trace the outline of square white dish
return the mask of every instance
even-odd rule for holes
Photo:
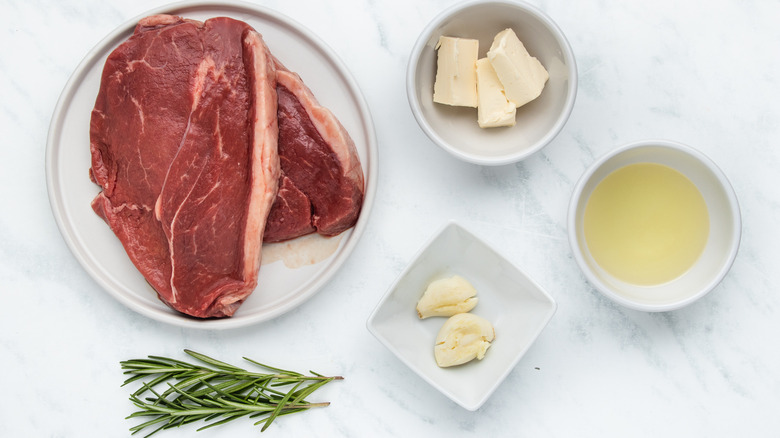
[[[426,244],[390,287],[367,320],[367,329],[403,362],[430,384],[463,408],[473,411],[479,409],[516,365],[534,342],[555,313],[557,306],[553,298],[521,270],[473,234],[454,222],[450,222]],[[437,365],[433,354],[436,335],[447,317],[418,318],[416,304],[431,281],[457,274],[465,278],[477,289],[478,305],[470,312],[491,321],[495,329],[496,337],[484,358],[455,367],[441,368]]]

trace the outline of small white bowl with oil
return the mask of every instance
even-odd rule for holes
[[[622,146],[597,159],[586,171],[575,186],[568,211],[568,235],[575,259],[590,283],[605,296],[622,305],[637,310],[655,312],[675,310],[694,302],[708,293],[724,278],[736,257],[741,236],[741,215],[734,190],[723,172],[704,154],[686,145],[666,140],[648,140]]]

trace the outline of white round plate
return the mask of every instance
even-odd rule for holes
[[[244,3],[243,2],[180,2],[149,11],[125,23],[102,40],[83,60],[67,83],[54,111],[47,142],[46,163],[47,184],[51,206],[59,228],[67,244],[84,269],[107,291],[126,306],[153,319],[185,327],[215,329],[236,328],[272,319],[298,306],[319,290],[340,268],[354,248],[366,226],[376,190],[377,176],[377,147],[373,123],[366,103],[356,83],[347,69],[330,48],[309,31],[287,17],[263,7]],[[260,32],[272,52],[286,67],[300,75],[321,103],[336,115],[354,140],[362,163],[366,181],[366,191],[362,213],[355,227],[342,234],[338,249],[330,257],[315,264],[295,269],[286,268],[281,261],[261,266],[257,289],[231,318],[201,320],[189,317],[172,310],[158,299],[156,293],[131,263],[119,241],[107,225],[91,210],[90,202],[100,189],[87,177],[90,165],[89,134],[90,115],[98,92],[102,70],[106,57],[132,34],[137,21],[144,16],[162,13],[178,15],[202,21],[215,16],[227,16],[244,21]]]

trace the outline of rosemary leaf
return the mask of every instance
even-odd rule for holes
[[[245,412],[241,412],[226,414],[224,419],[217,421],[212,422],[208,424],[197,429],[197,431],[205,430],[206,429],[221,425],[234,420],[238,418],[246,416],[251,413],[247,411]]]
[[[185,349],[184,352],[193,357],[203,362],[217,367],[224,370],[233,371],[245,371],[242,369],[234,366],[211,358],[202,354],[195,352],[191,350]]]
[[[303,376],[302,374],[291,371],[278,368],[269,366],[246,357],[243,358],[259,367],[274,371],[280,374]]]

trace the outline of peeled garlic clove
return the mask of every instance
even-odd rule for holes
[[[468,312],[474,308],[479,300],[476,297],[477,291],[467,280],[462,277],[455,275],[455,276],[434,281],[428,286],[416,307],[419,318],[423,319],[428,317],[437,316],[451,316],[460,313]]]
[[[495,332],[491,323],[482,317],[469,313],[460,313],[449,318],[444,324],[437,335],[434,350],[435,359],[439,367],[449,367],[463,364],[475,359],[482,359],[495,337]]]

